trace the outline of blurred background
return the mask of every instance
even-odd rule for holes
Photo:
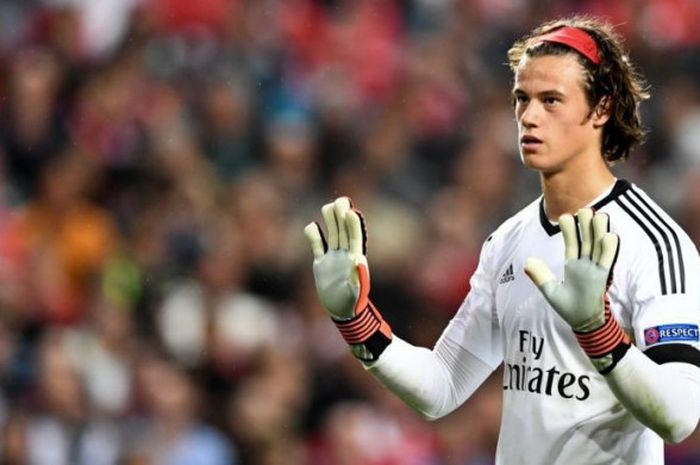
[[[520,167],[505,52],[513,41],[543,20],[576,12],[600,15],[615,23],[654,94],[643,110],[650,138],[616,173],[646,188],[700,243],[700,3],[692,0],[129,0],[1,0],[0,9],[0,465],[491,465],[499,426],[501,388],[499,371],[458,411],[434,423],[425,422],[380,387],[351,356],[316,299],[303,225],[319,218],[320,206],[341,194],[351,195],[367,216],[374,299],[398,334],[415,344],[432,345],[463,299],[483,240],[502,221],[538,196],[538,176]],[[700,464],[700,434],[668,450],[668,465]]]

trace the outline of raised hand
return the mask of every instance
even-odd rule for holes
[[[381,316],[369,299],[370,281],[368,264],[366,254],[366,230],[361,212],[353,207],[351,200],[347,197],[341,197],[322,207],[322,214],[328,235],[326,239],[319,224],[315,222],[309,224],[303,229],[311,247],[314,258],[313,269],[316,286],[321,303],[330,315],[344,338],[351,346],[354,355],[364,361],[374,361],[391,341],[392,334],[391,329]]]
[[[567,214],[560,217],[559,222],[565,245],[565,268],[563,281],[559,281],[547,266],[540,259],[532,258],[528,259],[525,266],[526,273],[539,289],[555,311],[571,326],[581,347],[591,359],[595,367],[603,374],[608,373],[625,353],[630,345],[629,339],[617,322],[611,312],[607,295],[607,290],[612,281],[612,272],[619,249],[619,239],[617,235],[609,232],[609,219],[606,213],[594,213],[590,208],[583,208],[577,212],[578,225],[573,216]]]

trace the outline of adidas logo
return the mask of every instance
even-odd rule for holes
[[[514,281],[515,278],[513,270],[513,266],[512,263],[511,263],[501,276],[499,280],[499,284],[503,284],[512,281]]]

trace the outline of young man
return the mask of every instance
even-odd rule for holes
[[[501,225],[484,243],[478,268],[471,279],[471,291],[433,349],[415,347],[395,335],[368,298],[369,282],[363,220],[346,197],[321,208],[328,235],[327,243],[316,222],[305,228],[314,254],[314,272],[319,296],[354,353],[380,382],[429,419],[442,417],[463,403],[500,363],[504,363],[503,414],[496,460],[498,464],[663,464],[663,441],[680,442],[694,430],[700,415],[700,357],[698,331],[700,323],[700,263],[693,242],[641,189],[612,175],[609,164],[625,158],[642,137],[637,107],[647,96],[642,82],[631,66],[616,36],[606,24],[583,17],[545,23],[512,47],[508,54],[514,75],[513,95],[522,162],[540,174],[543,196]]]

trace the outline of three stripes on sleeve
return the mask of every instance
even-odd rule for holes
[[[680,240],[677,231],[679,227],[669,222],[660,211],[659,207],[654,205],[634,186],[632,186],[615,199],[616,204],[638,225],[646,236],[653,244],[658,260],[658,269],[661,295],[685,293],[686,285],[685,268]]]

